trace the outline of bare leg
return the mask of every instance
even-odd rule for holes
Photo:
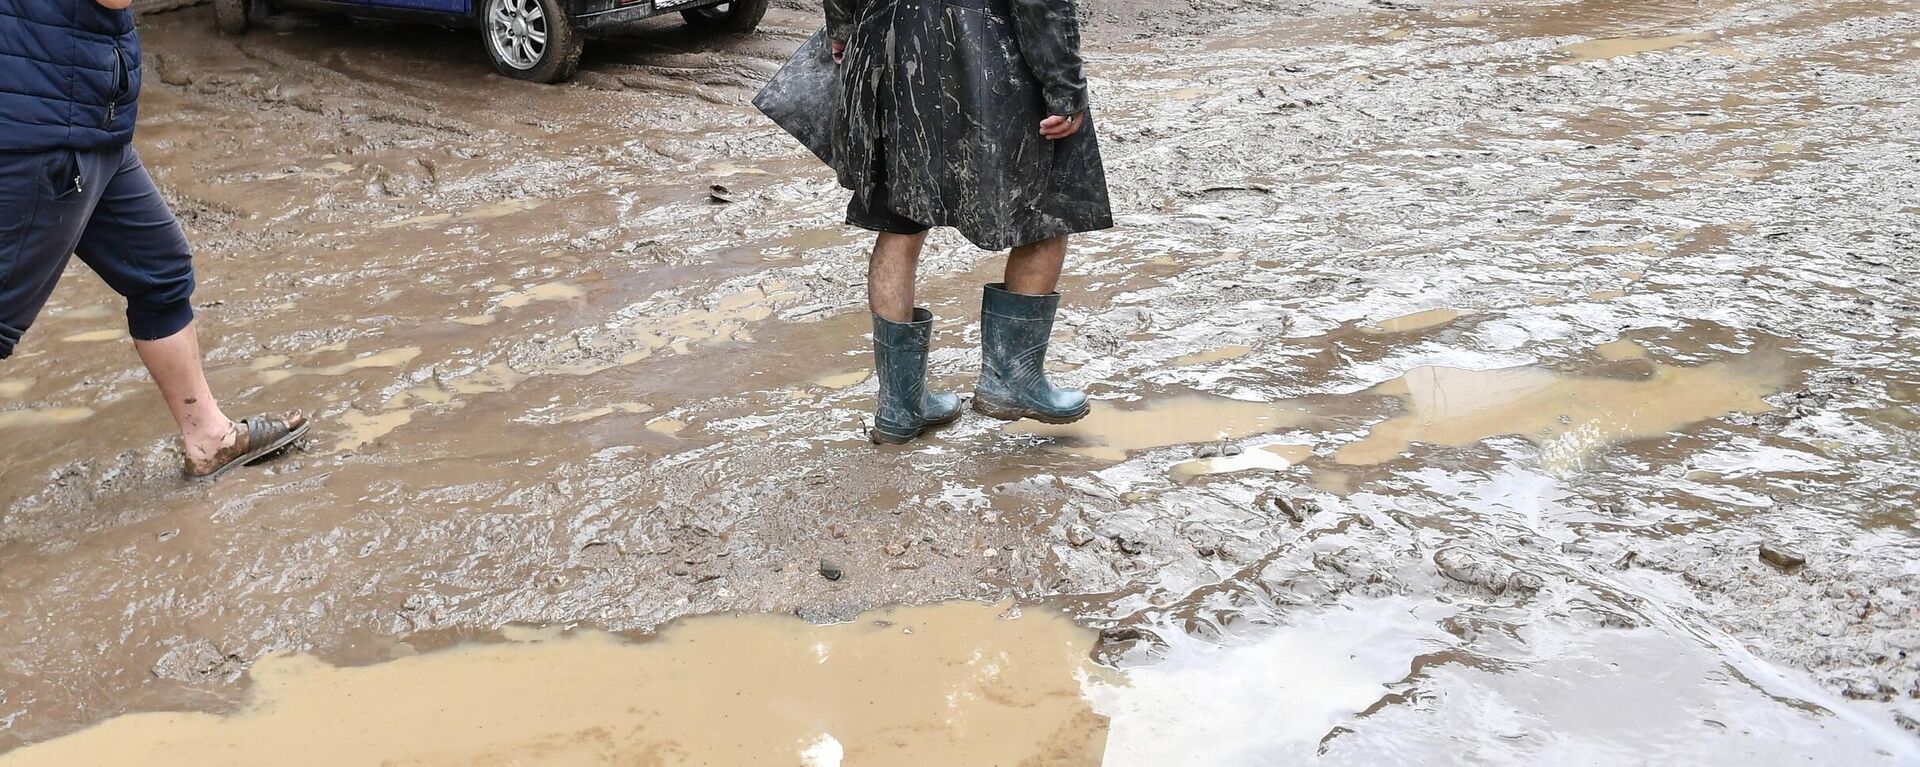
[[[1007,259],[1004,276],[1004,282],[1009,292],[1027,295],[1046,295],[1055,291],[1063,267],[1068,239],[1065,234],[1057,237],[1014,248]]]
[[[197,464],[206,462],[222,448],[232,445],[238,436],[235,425],[220,409],[205,378],[195,325],[189,323],[182,331],[161,339],[134,342],[137,352],[158,386],[179,429],[188,458]]]
[[[878,234],[869,263],[868,288],[871,312],[892,322],[907,323],[912,321],[915,296],[915,282],[918,261],[927,233],[907,235],[882,232]]]

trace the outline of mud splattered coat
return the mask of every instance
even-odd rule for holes
[[[1057,142],[1041,137],[1037,126],[1047,116],[1085,113],[1089,106],[1073,0],[826,0],[828,27],[771,81],[755,103],[834,167],[843,186],[893,210],[924,225],[953,227],[982,249],[999,250],[1060,235],[1112,227],[1106,180],[1091,113],[1077,134]],[[842,65],[831,64],[823,37],[848,41]]]

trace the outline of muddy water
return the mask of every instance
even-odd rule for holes
[[[1341,448],[1334,458],[1343,464],[1370,464],[1394,459],[1415,442],[1460,447],[1499,435],[1518,434],[1540,446],[1545,461],[1562,469],[1579,465],[1594,451],[1616,442],[1665,434],[1689,424],[1738,412],[1758,413],[1774,409],[1764,398],[1777,392],[1789,372],[1779,358],[1756,357],[1693,367],[1655,365],[1645,376],[1621,379],[1559,374],[1545,370],[1525,368],[1482,371],[1423,366],[1368,392],[1399,399],[1407,412],[1371,428],[1364,439]]]
[[[0,758],[3,765],[151,766],[400,764],[419,765],[530,764],[603,765],[792,764],[813,767],[914,762],[932,764],[1101,765],[1107,727],[1081,694],[1081,683],[1100,672],[1086,660],[1094,636],[1055,612],[1034,610],[1005,617],[1007,606],[961,603],[874,613],[842,625],[814,626],[790,617],[704,617],[677,623],[646,642],[633,643],[599,632],[512,631],[501,643],[465,646],[362,667],[339,668],[305,655],[272,656],[253,665],[250,698],[230,715],[155,713],[131,715]]]
[[[1133,451],[1184,444],[1235,439],[1307,423],[1311,411],[1295,403],[1262,403],[1190,395],[1158,399],[1138,407],[1104,403],[1079,422],[1055,426],[1025,420],[1007,425],[1006,432],[1044,437],[1074,453],[1109,461],[1123,460]]]
[[[778,9],[759,35],[715,41],[662,21],[594,44],[574,84],[545,89],[494,77],[466,34],[291,15],[238,42],[213,35],[205,8],[142,19],[150,66],[139,147],[197,245],[201,333],[213,385],[235,415],[303,408],[319,417],[305,449],[215,485],[181,484],[167,416],[116,329],[119,303],[77,268],[0,378],[0,749],[47,740],[127,712],[239,710],[259,659],[300,652],[350,668],[389,659],[395,643],[524,623],[642,632],[702,612],[778,613],[841,622],[888,603],[1069,599],[1074,620],[1104,630],[1096,656],[1129,676],[1080,690],[1109,727],[1107,762],[1258,764],[1271,753],[1342,761],[1610,762],[1906,763],[1920,724],[1920,663],[1907,654],[1919,605],[1913,303],[1914,19],[1888,3],[1509,2],[1471,9],[1218,2],[1175,17],[1139,0],[1088,0],[1091,69],[1121,227],[1076,239],[1054,350],[1059,381],[1094,393],[1095,417],[1055,431],[967,418],[910,447],[872,449],[861,434],[871,406],[862,234],[835,225],[846,201],[827,173],[746,106],[753,89],[819,21]],[[1001,264],[939,233],[923,258],[922,300],[936,313],[934,383],[965,391],[977,373],[979,291]],[[1761,542],[1805,555],[1792,570],[1759,559]],[[1793,362],[1777,371],[1758,364],[1768,348]]]

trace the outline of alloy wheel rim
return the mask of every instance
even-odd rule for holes
[[[488,39],[495,55],[509,66],[522,71],[536,67],[547,50],[549,31],[548,20],[539,0],[490,0],[487,16]]]

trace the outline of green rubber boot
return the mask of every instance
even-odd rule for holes
[[[960,414],[960,399],[953,393],[929,393],[926,389],[926,362],[932,334],[932,315],[926,308],[914,308],[912,323],[895,323],[877,315],[873,315],[873,329],[875,364],[879,387],[879,394],[873,426],[868,435],[874,444],[901,444],[910,441],[928,429],[954,421]]]
[[[974,410],[1000,420],[1032,419],[1051,424],[1071,423],[1085,417],[1090,407],[1084,391],[1054,387],[1047,378],[1044,365],[1060,294],[1028,295],[1008,292],[1002,282],[986,285],[982,306],[982,370],[973,401]]]

